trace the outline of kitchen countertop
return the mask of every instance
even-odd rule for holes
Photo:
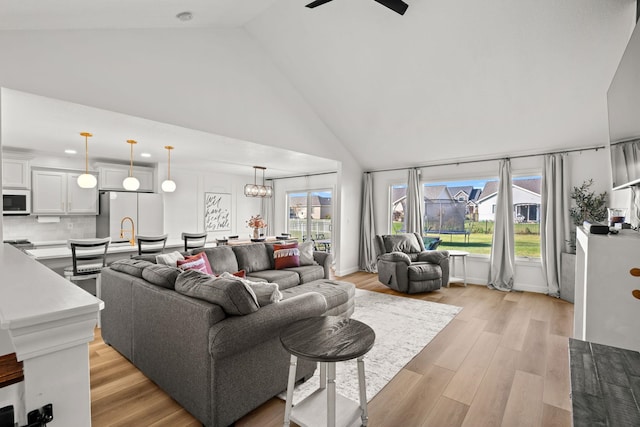
[[[101,301],[58,275],[54,274],[46,267],[26,256],[19,250],[7,244],[0,245],[0,270],[4,273],[0,287],[0,329],[13,329],[33,326],[71,317],[76,314],[82,314],[93,313],[94,318],[103,305]]]
[[[66,246],[66,241],[62,241],[62,246],[51,243],[45,244],[34,242],[36,249],[27,249],[23,252],[38,260],[62,258],[71,258],[71,249]],[[108,254],[127,253],[137,253],[138,245],[132,246],[127,242],[121,243],[119,242],[110,244],[107,251]],[[165,249],[165,253],[168,249],[172,249],[182,251],[184,248],[184,241],[180,239],[170,239],[166,241]],[[212,247],[216,246],[216,242],[207,242],[205,247]],[[45,246],[39,248],[38,246]]]

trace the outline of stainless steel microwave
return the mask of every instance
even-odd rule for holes
[[[29,215],[31,211],[30,190],[20,190],[2,189],[3,205],[3,215]]]

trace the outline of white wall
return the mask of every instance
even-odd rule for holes
[[[0,33],[0,55],[3,59],[0,69],[0,82],[5,87],[239,139],[316,155],[341,161],[346,171],[341,173],[337,191],[338,201],[337,224],[343,215],[350,226],[346,228],[337,227],[338,239],[344,242],[340,255],[344,265],[357,265],[361,167],[255,42],[242,30],[105,30],[101,31],[5,31]],[[201,182],[201,188],[226,188],[240,195],[239,187],[232,186],[214,173],[211,182]],[[172,235],[178,231],[179,225],[169,225]],[[199,218],[193,217],[191,224],[197,225]],[[178,190],[173,197],[181,197]]]
[[[165,232],[169,234],[170,239],[174,238],[179,239],[182,232],[204,232],[204,192],[225,193],[231,194],[231,230],[225,231],[209,232],[207,238],[210,241],[230,235],[238,235],[247,239],[251,231],[246,225],[246,221],[253,215],[261,214],[261,199],[245,197],[243,191],[244,185],[253,181],[253,175],[249,176],[223,174],[205,171],[196,171],[172,168],[172,179],[176,182],[177,188],[174,193],[163,193],[164,203]]]
[[[608,150],[601,149],[597,151],[591,150],[569,154],[569,166],[572,186],[579,186],[584,179],[594,178],[593,190],[597,192],[608,191],[611,197],[611,183]],[[374,210],[376,234],[390,234],[390,201],[389,186],[396,184],[405,184],[407,180],[407,170],[374,173]],[[433,182],[451,180],[496,178],[498,173],[498,161],[493,161],[475,163],[429,167],[422,169],[421,178],[423,182],[429,181]],[[516,261],[515,283],[514,289],[546,293],[546,284],[542,273],[540,261],[535,259],[519,258]],[[473,255],[468,256],[467,274],[469,283],[482,284],[487,284],[489,268],[489,255]],[[542,170],[542,156],[525,158],[511,159],[513,177],[541,174]]]

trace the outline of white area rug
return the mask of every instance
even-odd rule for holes
[[[369,401],[418,353],[459,313],[461,308],[455,306],[383,294],[364,290],[356,289],[354,318],[370,326],[376,332],[376,339],[373,347],[365,357],[365,372],[367,387],[367,400]],[[339,393],[354,401],[359,402],[359,393],[356,360],[336,363],[336,388]],[[316,390],[319,384],[319,368],[313,377],[296,388],[294,392],[294,405]],[[285,401],[287,395],[283,392],[279,397]]]

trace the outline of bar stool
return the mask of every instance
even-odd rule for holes
[[[184,248],[185,252],[191,249],[195,249],[204,248],[206,242],[207,234],[206,232],[200,233],[190,233],[182,232],[181,237],[184,241]]]
[[[111,237],[97,239],[71,239],[67,241],[67,245],[71,248],[72,256],[72,265],[64,268],[64,277],[68,280],[74,283],[85,280],[95,279],[96,289],[96,298],[101,299],[101,269],[106,266],[106,256]],[[100,327],[100,315],[98,315],[98,327]]]
[[[160,253],[164,253],[167,238],[167,234],[162,235],[150,236],[136,235],[136,239],[138,243],[138,255],[153,254]],[[143,248],[144,245],[147,248]]]

